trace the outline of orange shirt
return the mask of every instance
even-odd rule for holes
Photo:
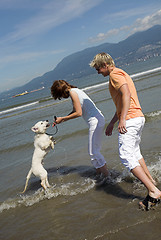
[[[131,94],[131,98],[130,105],[128,112],[126,116],[126,120],[137,117],[144,116],[142,112],[140,104],[138,98],[135,86],[130,76],[125,72],[121,69],[114,67],[113,71],[110,73],[109,77],[109,90],[116,107],[118,118],[120,118],[122,107],[122,97],[120,92],[119,91],[120,87],[125,84],[128,84],[129,89]]]

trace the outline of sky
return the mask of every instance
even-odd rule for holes
[[[59,62],[65,57],[71,54],[87,48],[99,45],[103,43],[117,43],[125,39],[136,32],[145,30],[153,26],[161,23],[161,0],[136,0],[134,1],[124,0],[39,0],[0,0],[0,88],[0,92],[6,91],[16,87],[21,86],[30,81],[34,78],[40,76],[54,69]]]

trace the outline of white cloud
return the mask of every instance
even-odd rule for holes
[[[135,33],[135,32],[147,30],[149,28],[150,28],[155,25],[161,25],[161,9],[153,14],[145,17],[141,19],[142,18],[138,18],[134,23],[134,24],[128,26],[123,26],[120,28],[116,29],[112,29],[105,33],[100,33],[95,37],[90,37],[89,40],[90,43],[96,43],[101,42],[110,38],[113,36],[116,36],[120,34],[124,33],[125,38],[130,35]]]
[[[132,17],[136,17],[142,15],[140,16],[145,16],[145,15],[150,13],[148,12],[152,12],[152,7],[148,5],[143,8],[136,8],[128,9],[120,12],[110,13],[112,14],[108,13],[107,15],[103,17],[103,21],[109,22],[107,21],[111,22],[111,19],[114,19],[118,21],[121,21],[125,19],[128,19]],[[154,11],[156,11],[155,9]]]
[[[146,18],[140,19],[142,18],[137,19],[135,23],[133,25],[130,33],[134,33],[138,31],[142,31],[147,29],[155,25],[159,25],[157,24],[161,25],[161,10],[160,10],[155,13],[151,15],[144,17]]]
[[[16,25],[15,27],[15,31],[10,33],[2,39],[1,38],[1,43],[6,41],[11,42],[24,39],[25,38],[37,35],[38,34],[42,34],[51,29],[80,16],[89,10],[102,2],[102,0],[76,0],[78,1],[72,0],[60,0],[58,1],[46,1],[44,5],[43,3],[41,6],[41,10],[40,8],[39,11],[35,16],[33,16],[25,22]],[[8,3],[11,0],[7,0]],[[16,0],[14,1],[18,2],[20,1]]]
[[[41,0],[0,0],[0,9],[8,9],[12,10],[19,9],[31,9],[32,7],[32,11],[34,9],[38,9],[42,7],[44,3],[44,2],[48,2],[53,0],[45,0],[47,1]]]
[[[109,32],[104,33],[100,33],[95,37],[93,37],[89,38],[89,42],[92,43],[96,43],[101,41],[105,41],[104,40],[116,35],[119,33],[119,29],[113,29],[111,30],[107,31]]]
[[[10,62],[26,61],[32,61],[38,58],[47,56],[52,55],[54,55],[65,52],[65,50],[61,49],[63,50],[54,50],[38,52],[29,52],[12,55],[7,55],[1,58],[0,59],[0,63],[2,67],[5,64],[12,63]]]

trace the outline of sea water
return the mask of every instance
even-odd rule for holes
[[[105,158],[111,175],[111,182],[100,187],[96,187],[94,181],[95,171],[90,162],[87,150],[88,142],[88,127],[81,117],[58,125],[58,133],[56,129],[51,127],[46,131],[53,135],[57,143],[44,160],[44,166],[47,170],[51,187],[46,193],[42,190],[39,179],[34,176],[31,177],[26,193],[22,194],[27,174],[30,168],[34,148],[33,144],[34,134],[30,128],[38,121],[47,119],[52,122],[54,116],[63,116],[71,112],[72,106],[70,100],[54,101],[50,95],[50,88],[37,92],[14,98],[1,99],[0,114],[1,129],[0,136],[0,223],[0,239],[11,240],[22,239],[74,240],[123,240],[140,239],[145,240],[160,239],[161,233],[161,206],[156,207],[155,211],[143,212],[138,207],[138,202],[145,197],[147,193],[145,187],[130,174],[120,162],[118,155],[117,136],[117,128],[116,126],[111,137],[103,136],[102,147],[101,151]],[[142,136],[141,149],[149,170],[158,183],[158,186],[161,190],[161,56],[150,60],[121,67],[130,74],[134,81],[146,120]],[[108,124],[115,112],[115,107],[108,91],[108,79],[96,74],[87,77],[71,81],[71,83],[83,89],[92,99],[103,113]]]

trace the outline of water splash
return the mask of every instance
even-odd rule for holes
[[[157,182],[161,182],[161,152],[159,157],[157,153],[157,156],[156,157],[158,158],[156,162],[155,161],[155,165],[154,163],[149,166],[148,167],[148,168],[152,175],[157,181]]]
[[[145,115],[149,118],[151,118],[161,115],[161,110],[157,111],[156,111],[148,113]]]
[[[95,181],[89,178],[84,178],[86,179],[82,179],[77,182],[66,183],[61,185],[55,185],[46,191],[45,191],[41,189],[37,190],[34,194],[28,195],[20,195],[18,198],[10,199],[7,200],[0,205],[0,212],[22,206],[27,206],[25,207],[31,206],[44,200],[47,199],[57,198],[59,196],[74,196],[80,194],[82,194],[92,189],[95,185]]]

